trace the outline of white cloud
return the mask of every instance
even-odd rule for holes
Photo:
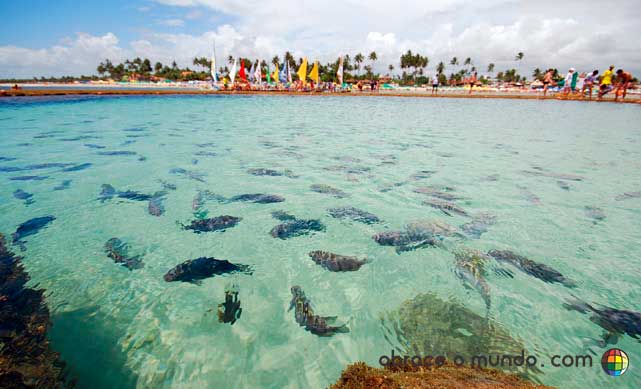
[[[184,26],[184,21],[181,19],[173,18],[175,19],[166,19],[158,21],[158,25],[159,24],[170,27],[180,27]]]
[[[530,76],[532,68],[553,66],[562,70],[571,66],[585,71],[596,67],[602,69],[611,63],[628,68],[638,75],[641,69],[641,25],[637,21],[641,14],[634,0],[614,0],[609,18],[602,18],[587,1],[571,0],[560,3],[553,0],[541,0],[535,4],[524,0],[489,0],[481,2],[466,0],[398,0],[391,9],[388,1],[331,0],[311,3],[292,0],[156,0],[157,3],[183,8],[186,19],[216,14],[218,20],[234,20],[211,30],[196,34],[184,34],[144,30],[136,40],[119,45],[118,39],[111,32],[99,37],[83,34],[46,49],[31,49],[0,45],[0,76],[20,76],[91,73],[99,61],[106,57],[115,61],[138,56],[165,63],[175,60],[181,66],[190,65],[193,56],[210,56],[212,44],[216,40],[219,63],[229,55],[269,59],[288,50],[296,57],[307,56],[310,60],[333,61],[338,55],[377,52],[379,60],[373,65],[376,70],[385,72],[390,63],[398,69],[399,55],[409,49],[430,57],[429,73],[440,60],[446,64],[446,71],[455,70],[448,66],[451,57],[471,58],[479,70],[485,70],[489,62],[496,63],[496,71],[518,66],[514,60],[515,53],[525,52],[525,60],[520,64],[522,73]],[[181,18],[169,23],[178,26],[184,22]]]

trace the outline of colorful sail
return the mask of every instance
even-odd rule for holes
[[[341,55],[339,58],[339,63],[338,67],[337,74],[338,83],[342,85],[343,83],[343,58]]]
[[[318,62],[317,60],[314,64],[312,69],[308,77],[312,80],[313,80],[315,84],[318,84],[319,82],[319,71]]]
[[[288,82],[287,81],[286,66],[286,64],[284,63],[281,68],[280,72],[279,73],[279,82],[284,83]]]
[[[232,84],[233,84],[235,79],[237,66],[237,61],[238,60],[234,59],[234,62],[231,70],[229,76]]]
[[[289,65],[289,61],[287,61],[286,64],[287,82],[290,84],[292,83],[292,79],[291,70]]]
[[[269,63],[267,66],[266,75],[266,79],[268,84],[271,83],[271,79],[270,68]]]
[[[212,55],[211,60],[210,73],[212,78],[212,82],[215,83],[219,82],[218,81],[216,70],[216,66],[215,55]]]
[[[241,59],[240,67],[239,76],[243,81],[247,81],[245,69],[244,65],[244,61],[245,60]]]
[[[255,80],[255,65],[253,62],[249,71],[249,80],[250,82],[254,82]]]
[[[255,70],[254,75],[255,82],[259,83],[263,82],[262,81],[261,67],[260,62],[257,62]]]
[[[275,68],[273,73],[272,76],[273,79],[276,83],[279,82],[279,69],[278,64],[275,64]]]
[[[307,58],[304,58],[302,63],[301,64],[297,73],[298,76],[300,80],[305,84],[307,72]]]

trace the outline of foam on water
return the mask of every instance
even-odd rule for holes
[[[456,297],[475,313],[484,314],[486,305],[476,291],[465,288],[455,273],[454,254],[442,248],[424,248],[397,254],[393,247],[380,246],[371,238],[375,233],[402,229],[409,221],[437,219],[458,227],[472,219],[422,204],[431,197],[413,190],[427,186],[462,197],[455,202],[473,216],[486,212],[497,219],[479,239],[448,239],[447,245],[482,249],[508,249],[550,266],[576,282],[576,289],[543,282],[513,268],[514,278],[487,275],[492,301],[490,315],[539,357],[595,352],[593,368],[577,369],[544,368],[539,379],[548,384],[570,387],[605,385],[614,380],[602,372],[598,362],[604,349],[595,343],[603,331],[586,316],[565,310],[561,305],[572,294],[588,302],[641,312],[641,258],[638,253],[641,236],[641,199],[614,200],[620,193],[641,191],[641,112],[637,106],[546,101],[315,97],[182,97],[110,98],[0,104],[0,167],[50,163],[91,164],[80,170],[55,167],[16,172],[0,171],[0,231],[7,234],[30,218],[53,214],[57,220],[26,240],[25,265],[34,283],[47,290],[53,317],[52,340],[83,387],[323,387],[335,381],[346,364],[361,359],[373,365],[394,346],[385,338],[380,317],[419,293],[434,292],[443,298]],[[238,194],[261,193],[284,196],[285,202],[267,204],[209,199],[205,204],[209,216],[232,215],[243,219],[228,230],[196,234],[179,226],[193,219],[192,201],[200,189],[228,199]],[[254,274],[237,273],[205,279],[201,285],[164,281],[162,276],[179,262],[205,256],[251,266]],[[300,285],[320,316],[336,316],[348,325],[351,332],[321,339],[300,327],[289,309],[292,285]],[[284,240],[272,238],[269,231],[280,222],[270,214],[281,209],[301,219],[320,219],[326,230]],[[162,216],[149,215],[147,202],[119,198],[97,201],[102,185],[149,194],[163,190],[160,179],[178,187],[166,192]],[[367,258],[371,261],[355,272],[329,272],[306,255],[315,249]],[[145,267],[132,270],[116,265],[104,252],[105,242],[115,236],[128,243],[131,255],[140,255]],[[224,299],[224,289],[234,283],[239,293],[243,314],[233,326],[218,322],[216,308]],[[631,388],[641,386],[639,342],[625,335],[616,344],[631,356],[631,368],[617,383]],[[328,208],[355,207],[376,215],[383,222],[369,224],[329,216]],[[328,185],[347,194],[339,197],[309,189],[313,184]],[[255,176],[247,171],[260,168],[292,172],[281,176]],[[18,188],[33,194],[32,205],[12,196]],[[598,207],[606,217],[603,221],[588,217],[585,207]],[[10,180],[19,176],[42,176],[42,180]],[[70,179],[63,189],[53,189]]]

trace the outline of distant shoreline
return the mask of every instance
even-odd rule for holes
[[[340,93],[312,92],[266,91],[218,91],[184,87],[155,88],[151,87],[133,88],[105,87],[86,89],[78,87],[63,89],[57,89],[53,85],[52,87],[40,89],[36,87],[25,89],[5,89],[0,91],[0,97],[33,97],[56,96],[124,96],[149,95],[261,95],[314,96],[349,96],[396,97],[439,98],[503,99],[530,100],[563,100],[593,102],[614,102],[612,94],[599,101],[594,97],[590,100],[576,96],[565,97],[550,93],[544,98],[540,92],[524,91],[486,91],[480,90],[469,95],[467,89],[443,90],[436,95],[432,95],[429,91],[413,90],[383,90],[372,93],[367,91],[361,92],[344,92]],[[641,104],[638,94],[617,102],[631,104]]]

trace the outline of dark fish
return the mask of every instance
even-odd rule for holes
[[[196,156],[201,156],[214,157],[218,155],[217,153],[208,151],[200,151],[193,154]]]
[[[282,176],[285,175],[281,172],[272,169],[256,168],[252,168],[254,169],[249,169],[248,168],[247,173],[255,176]]]
[[[71,141],[76,141],[88,139],[96,139],[100,138],[100,137],[88,135],[83,135],[85,136],[80,136],[69,138],[62,138],[58,140],[68,142]]]
[[[104,152],[100,152],[96,153],[99,155],[108,156],[128,156],[137,155],[137,153],[132,151],[106,151]]]
[[[281,210],[282,211],[272,211],[271,216],[278,220],[283,221],[289,221],[296,220],[296,217],[286,212]]]
[[[128,254],[128,244],[117,238],[111,238],[106,242],[105,247],[105,251],[108,257],[112,259],[114,262],[123,266],[130,270],[139,269],[145,266],[139,256],[135,256],[131,257]]]
[[[29,170],[36,170],[54,168],[63,168],[74,165],[71,163],[44,163],[42,164],[34,164],[25,166],[22,170],[28,171]]]
[[[344,218],[349,219],[366,224],[372,224],[377,223],[381,221],[376,215],[354,207],[340,207],[336,208],[332,208],[328,209],[328,212],[332,217],[342,219]]]
[[[163,196],[166,192],[158,192],[153,195],[146,194],[135,191],[128,190],[126,191],[118,191],[112,186],[108,184],[103,184],[101,187],[101,191],[98,198],[100,200],[103,202],[111,199],[115,197],[121,198],[134,201],[148,201],[155,197]]]
[[[44,180],[48,178],[48,176],[19,176],[15,177],[11,177],[10,180],[17,181],[39,181]]]
[[[452,217],[451,213],[455,213],[462,216],[469,216],[467,212],[462,208],[455,204],[454,203],[439,199],[433,199],[422,202],[423,204],[428,205],[436,209],[440,210],[445,214]]]
[[[163,277],[166,282],[180,281],[200,284],[202,280],[213,276],[239,272],[252,275],[251,267],[246,265],[240,264],[236,265],[226,260],[221,260],[211,257],[201,257],[196,259],[186,261],[169,270]]]
[[[181,168],[173,168],[168,172],[172,174],[183,175],[191,179],[201,182],[205,182],[203,178],[205,175],[201,173],[198,173]]]
[[[529,202],[535,205],[541,205],[542,203],[541,199],[535,194],[530,191],[525,187],[521,186],[517,186],[521,191],[521,192],[528,202]]]
[[[485,277],[486,273],[484,267],[487,256],[484,254],[476,250],[466,248],[455,253],[456,264],[455,267],[455,274],[463,282],[466,287],[470,287],[476,290],[481,296],[486,305],[486,309],[489,311],[491,304],[490,289]]]
[[[19,244],[23,251],[25,248],[23,238],[36,234],[57,218],[53,216],[44,216],[31,219],[19,225],[15,233],[12,234],[13,244]]]
[[[544,264],[535,262],[525,257],[519,255],[507,250],[491,250],[487,253],[499,262],[506,262],[511,264],[525,273],[548,283],[560,283],[567,287],[575,287],[576,285],[573,281],[568,279],[560,273],[552,268]]]
[[[430,232],[425,231],[421,233],[402,231],[387,231],[385,232],[377,233],[372,237],[379,245],[396,247],[397,254],[408,251],[411,251],[420,248],[440,246],[440,239]]]
[[[152,197],[149,201],[148,206],[148,211],[150,215],[157,216],[161,216],[165,210],[163,202],[164,200],[164,192],[159,192]]]
[[[60,190],[64,190],[69,188],[72,181],[73,180],[65,180],[61,182],[61,184],[52,189],[57,191]]]
[[[81,164],[69,167],[62,169],[62,172],[71,172],[84,170],[92,166],[92,163],[84,163],[82,164]]]
[[[89,148],[96,149],[103,149],[107,147],[105,146],[95,144],[85,144],[84,146]]]
[[[207,142],[209,143],[196,144],[196,146],[201,148],[214,147],[216,146],[215,143],[211,142]]]
[[[606,219],[606,215],[602,209],[596,207],[586,206],[584,209],[586,216],[592,219],[593,219],[593,223],[595,224],[600,221],[602,221]]]
[[[265,204],[270,203],[277,203],[285,201],[285,198],[279,195],[263,194],[257,193],[259,194],[243,194],[232,197],[225,201],[232,202],[241,201]]]
[[[6,157],[0,156],[0,161],[11,161],[16,160],[16,158],[8,157]]]
[[[274,227],[270,232],[271,236],[275,238],[285,239],[297,236],[305,235],[313,231],[325,231],[325,226],[318,220],[313,219],[307,220],[296,219],[294,220],[285,222]]]
[[[361,260],[354,256],[346,256],[318,250],[317,251],[313,251],[308,254],[315,263],[331,271],[337,272],[350,271],[355,271],[359,270],[361,266],[367,263],[367,260]]]
[[[489,226],[493,225],[496,221],[496,217],[492,215],[486,214],[481,214],[474,217],[472,221],[462,225],[461,229],[467,236],[475,239],[479,239],[483,233],[487,232]]]
[[[172,190],[172,191],[177,189],[177,186],[174,184],[167,182],[163,180],[158,180],[164,190]]]
[[[225,301],[219,304],[217,313],[219,322],[222,323],[230,323],[232,326],[240,317],[242,312],[241,303],[238,297],[238,291],[234,290],[225,290]]]
[[[123,129],[123,131],[128,132],[141,132],[145,131],[145,129],[140,127],[132,127],[134,128],[129,128]]]
[[[13,194],[14,198],[25,201],[25,205],[29,205],[34,203],[33,196],[33,194],[26,192],[21,189],[17,189],[17,190],[13,192]]]
[[[152,195],[141,193],[136,191],[126,190],[128,191],[118,192],[118,197],[121,198],[134,201],[148,201],[152,199],[156,195]]]
[[[337,333],[346,333],[350,331],[345,324],[338,326],[334,325],[337,317],[324,317],[315,315],[311,303],[302,290],[300,286],[295,286],[291,287],[292,299],[290,303],[289,311],[295,308],[295,319],[298,324],[313,334],[320,336],[331,336]]]
[[[195,233],[210,232],[222,230],[236,226],[243,219],[240,217],[236,217],[227,215],[223,215],[212,218],[194,220],[188,225],[183,225],[183,228],[187,230],[193,230]]]
[[[0,167],[0,172],[15,172],[22,171],[25,169],[21,167],[5,166],[4,167]]]
[[[566,181],[582,181],[586,178],[581,176],[572,174],[557,173],[545,171],[544,169],[535,167],[536,171],[528,171],[526,170],[522,172],[529,175],[537,176],[541,176],[553,178]]]
[[[596,307],[577,299],[573,299],[563,304],[566,309],[577,311],[584,314],[591,313],[590,320],[606,330],[606,334],[604,334],[604,339],[606,343],[614,337],[614,341],[608,343],[616,343],[620,335],[626,334],[637,340],[641,340],[641,313],[628,310],[623,310],[607,307]]]
[[[426,194],[426,195],[440,199],[448,201],[452,201],[461,199],[461,197],[452,194],[445,191],[441,190],[431,187],[420,187],[413,190],[416,193]]]
[[[567,182],[559,180],[558,179],[557,184],[561,189],[570,191],[570,186]]]
[[[627,200],[625,199],[641,198],[641,191],[638,191],[634,192],[626,192],[622,194],[615,197],[615,200],[618,201]]]
[[[124,146],[135,143],[135,140],[134,140],[128,139],[130,140],[127,140],[121,143],[120,146]]]
[[[337,198],[344,198],[349,196],[348,194],[338,189],[332,187],[328,185],[320,184],[314,184],[310,186],[311,190],[318,193],[327,194],[333,196]]]

